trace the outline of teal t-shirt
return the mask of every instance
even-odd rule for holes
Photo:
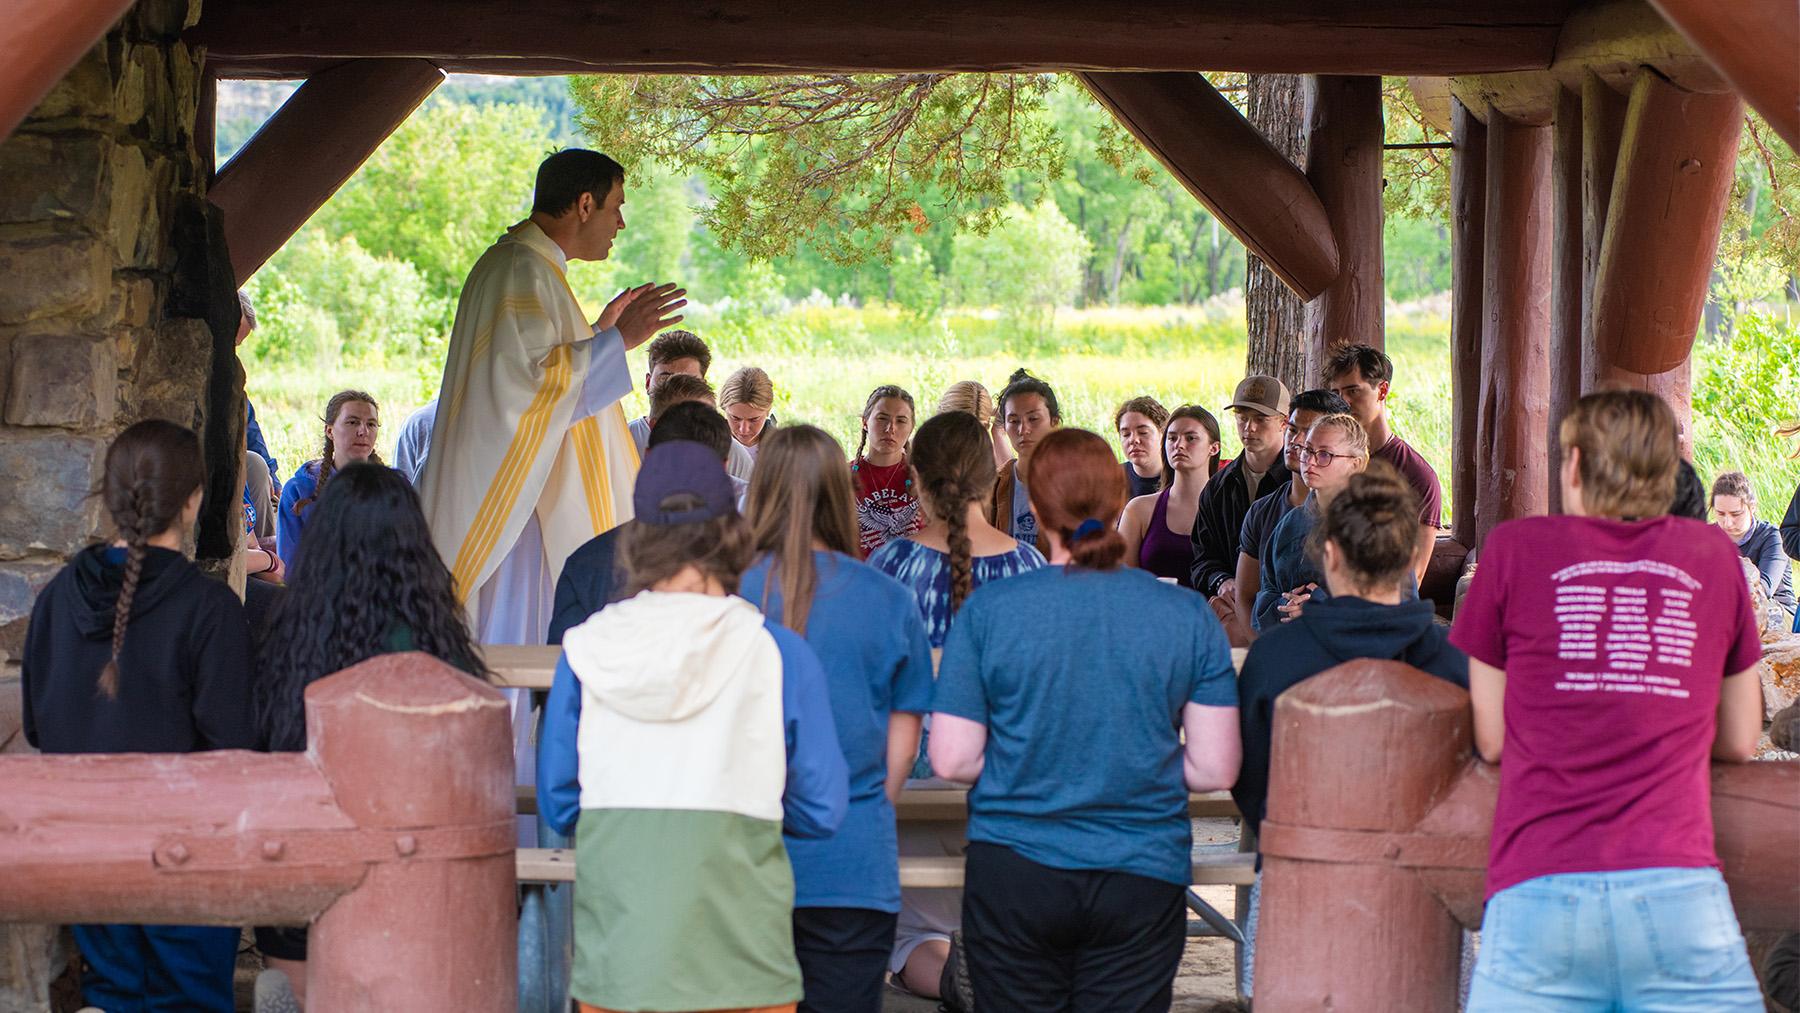
[[[1005,846],[1034,862],[1055,868],[1121,871],[1185,885],[1189,882],[1191,837],[1182,762],[1181,711],[1186,703],[1235,708],[1238,699],[1228,641],[1205,597],[1136,569],[1102,571],[1049,566],[980,587],[965,603],[949,632],[936,683],[933,710],[985,724],[988,731],[983,772],[970,794],[969,839]]]
[[[786,838],[795,881],[795,907],[847,907],[893,912],[900,910],[896,816],[885,794],[887,728],[890,712],[924,713],[930,709],[933,676],[931,652],[925,627],[910,590],[890,577],[841,553],[814,551],[817,580],[805,636],[824,670],[837,735],[849,772],[849,807],[835,835],[824,839]],[[773,624],[784,616],[778,581],[767,581],[770,560],[765,555],[742,576],[739,594],[761,608]]]

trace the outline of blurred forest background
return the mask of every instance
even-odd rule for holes
[[[917,75],[846,78],[499,78],[452,76],[248,285],[261,325],[244,348],[250,393],[284,476],[320,451],[319,413],[334,390],[361,387],[380,399],[385,453],[408,414],[435,395],[459,286],[480,251],[527,213],[536,163],[559,146],[597,147],[628,165],[626,228],[606,263],[573,265],[570,281],[592,315],[620,288],[646,280],[680,281],[692,300],[685,323],[714,348],[713,383],[741,364],[761,365],[776,381],[778,419],[820,424],[854,447],[859,409],[875,384],[901,383],[927,412],[947,383],[976,378],[997,391],[1020,365],[1057,386],[1068,423],[1108,432],[1115,405],[1137,393],[1219,409],[1244,371],[1246,251],[1074,82],[1058,76]],[[1737,467],[1752,475],[1766,518],[1777,518],[1800,477],[1800,462],[1774,428],[1800,414],[1800,164],[1773,133],[1753,119],[1745,135],[1709,305],[1693,361],[1695,464],[1704,477]],[[1386,175],[1387,348],[1398,364],[1393,400],[1397,428],[1447,476],[1450,444],[1448,150],[1424,147],[1389,151]],[[217,142],[222,165],[295,87],[279,82],[220,82]],[[1389,143],[1441,142],[1401,80],[1384,89]],[[1214,83],[1241,105],[1244,79],[1221,75]]]

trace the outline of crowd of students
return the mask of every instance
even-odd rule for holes
[[[1717,525],[1673,515],[1681,463],[1672,412],[1650,394],[1611,391],[1582,398],[1561,427],[1563,515],[1503,523],[1489,537],[1453,628],[1418,593],[1440,521],[1438,478],[1387,419],[1393,363],[1368,345],[1338,349],[1315,388],[1293,395],[1274,377],[1247,376],[1227,404],[1243,450],[1222,462],[1220,421],[1207,407],[1131,398],[1113,416],[1119,442],[1065,427],[1054,387],[1022,369],[994,396],[974,380],[951,385],[924,421],[912,393],[888,384],[869,392],[853,454],[819,428],[774,419],[774,381],[748,366],[713,391],[705,342],[674,330],[651,342],[633,519],[586,544],[563,564],[548,641],[563,645],[537,744],[535,782],[544,819],[576,842],[574,998],[587,1010],[879,1010],[885,981],[963,1010],[1168,1009],[1183,947],[1190,847],[1187,793],[1230,788],[1252,832],[1267,811],[1274,702],[1285,689],[1351,658],[1393,658],[1470,689],[1479,752],[1501,766],[1484,931],[1470,1009],[1762,1008],[1712,847],[1707,761],[1748,759],[1761,730],[1760,653],[1741,554],[1791,619],[1794,592],[1780,541],[1800,554],[1800,490],[1781,530],[1754,518],[1755,495],[1741,474],[1719,476],[1709,500]],[[246,527],[278,503],[264,584],[285,584],[259,620],[184,558],[203,487],[198,438],[170,422],[136,423],[108,449],[103,500],[118,534],[78,556],[41,594],[24,655],[25,734],[46,753],[305,748],[302,695],[308,684],[378,653],[421,650],[478,676],[486,672],[410,484],[429,455],[429,422],[407,421],[396,471],[375,456],[380,407],[372,394],[344,390],[325,406],[320,457],[246,497]],[[139,1010],[154,991],[184,1008],[229,1010],[234,929],[81,926],[88,1002],[105,1010]],[[971,785],[966,841],[896,823],[899,792],[929,777]],[[901,855],[966,856],[964,891],[901,889]],[[304,1001],[304,930],[258,929],[258,946]]]

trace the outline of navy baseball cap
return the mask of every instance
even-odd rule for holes
[[[633,502],[636,520],[645,524],[670,525],[697,523],[737,513],[737,494],[721,460],[713,449],[694,441],[672,440],[650,448],[644,456],[634,489]],[[701,503],[688,509],[674,510],[663,509],[662,504],[670,498],[684,494],[697,498]]]

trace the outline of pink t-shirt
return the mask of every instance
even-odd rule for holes
[[[865,558],[888,542],[912,533],[924,525],[919,502],[911,488],[910,467],[905,459],[895,465],[876,467],[859,456],[852,464],[858,520],[860,555]]]
[[[1669,516],[1635,522],[1561,516],[1524,518],[1499,525],[1486,539],[1473,583],[1457,614],[1450,640],[1474,659],[1505,670],[1505,733],[1487,879],[1487,895],[1541,875],[1659,867],[1717,867],[1710,811],[1710,755],[1722,679],[1757,664],[1761,650],[1735,546],[1715,525]]]

